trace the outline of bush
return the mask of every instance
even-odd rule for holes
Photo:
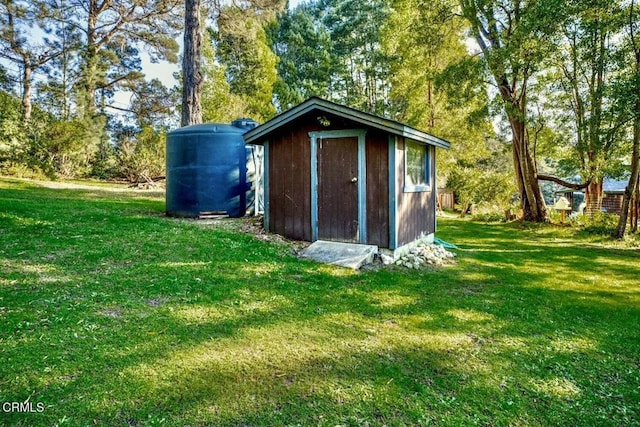
[[[574,223],[574,219],[577,214],[576,212],[566,211],[564,213],[564,220],[563,217],[563,212],[552,208],[548,208],[547,210],[549,222],[553,224],[575,225]]]
[[[473,221],[489,223],[492,222],[505,222],[506,220],[505,209],[498,205],[484,202],[480,203],[472,207],[472,219]]]
[[[150,127],[144,127],[141,131],[132,137],[123,136],[117,148],[117,156],[119,172],[121,176],[133,183],[148,181],[161,176],[165,174],[165,136],[164,132],[156,130]]]
[[[595,212],[592,216],[582,215],[571,216],[571,224],[575,226],[580,227],[588,234],[603,235],[610,235],[614,233],[617,227],[619,219],[619,215],[601,212]]]
[[[501,217],[504,216],[504,210],[509,204],[516,191],[511,171],[502,171],[484,170],[474,167],[465,167],[456,165],[450,173],[447,182],[447,187],[456,193],[462,207],[462,214],[464,215],[468,206],[475,204],[487,204],[496,206],[495,211],[499,212]]]

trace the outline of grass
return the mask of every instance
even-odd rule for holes
[[[356,273],[297,259],[286,246],[234,231],[238,221],[204,224],[166,218],[161,195],[104,188],[45,188],[35,183],[2,178],[0,188],[0,402],[28,401],[45,405],[41,413],[0,413],[3,425],[317,425],[321,426],[426,425],[459,426],[639,425],[640,416],[640,251],[602,238],[595,240],[566,228],[488,225],[455,219],[441,219],[438,236],[459,246],[457,265],[425,271],[379,270]]]

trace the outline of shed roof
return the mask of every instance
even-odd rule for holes
[[[603,184],[603,192],[610,194],[623,194],[628,184],[628,180],[618,180],[607,178],[605,177]]]
[[[398,122],[358,110],[317,97],[311,97],[300,104],[284,112],[263,124],[251,130],[244,135],[245,143],[262,144],[265,136],[307,113],[316,110],[337,115],[366,126],[382,130],[395,135],[402,136],[426,144],[446,149],[450,148],[450,142]]]
[[[628,183],[628,180],[617,180],[607,177],[605,177],[603,181],[603,193],[608,194],[624,194],[624,192]],[[558,194],[575,193],[583,193],[585,190],[577,190],[569,188],[564,187],[554,192]],[[579,183],[579,177],[572,177],[567,181],[572,182]]]

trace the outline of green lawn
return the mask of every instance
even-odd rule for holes
[[[111,191],[106,188],[47,189],[32,182],[0,178],[0,404],[27,400],[44,405],[42,413],[0,413],[0,423],[8,425],[270,425],[373,426],[377,425],[612,426],[640,424],[640,251],[621,244],[590,239],[565,228],[486,225],[455,219],[440,219],[438,236],[459,246],[457,265],[431,270],[382,269],[357,273],[297,259],[287,245],[266,242],[233,230],[239,221],[208,225],[165,218],[163,196],[141,192]]]

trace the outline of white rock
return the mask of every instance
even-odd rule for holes
[[[380,254],[381,258],[382,261],[384,265],[389,265],[394,263],[394,258],[385,254]]]

